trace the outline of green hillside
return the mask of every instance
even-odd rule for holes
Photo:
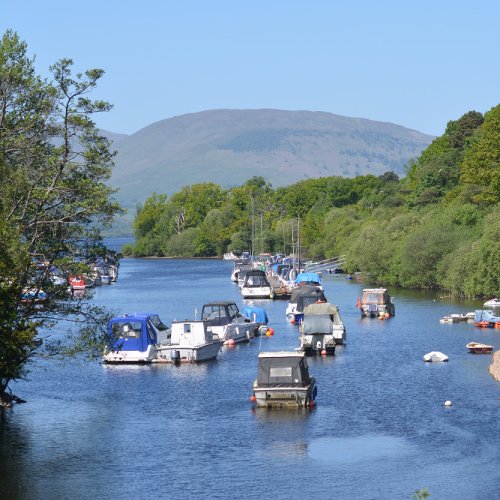
[[[397,125],[358,118],[350,118],[323,112],[297,111],[264,110],[215,110],[183,115],[157,122],[129,136],[121,137],[114,145],[118,152],[115,159],[116,165],[111,182],[118,189],[117,199],[126,209],[144,202],[153,192],[171,194],[190,184],[215,181],[225,188],[241,184],[253,176],[262,176],[276,188],[305,179],[338,175],[349,177],[370,173],[376,175],[391,170],[400,175],[410,159],[415,158],[431,143],[432,137]]]

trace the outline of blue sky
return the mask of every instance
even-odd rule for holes
[[[485,112],[500,102],[500,2],[487,0],[380,1],[342,0],[142,0],[87,0],[81,2],[26,0],[12,1],[0,0],[0,30],[13,29],[27,42],[29,53],[35,56],[38,73],[48,77],[48,67],[60,58],[72,58],[78,71],[98,67],[107,71],[93,97],[106,99],[115,105],[111,112],[94,118],[98,126],[114,132],[132,133],[154,122],[177,115],[212,109],[249,109],[264,108],[323,111],[348,116],[391,122],[434,135],[442,134],[447,122],[471,110]]]

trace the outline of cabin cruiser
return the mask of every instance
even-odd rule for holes
[[[395,315],[395,306],[391,297],[385,288],[374,288],[370,289],[364,289],[360,300],[359,298],[357,306],[360,309],[361,317],[368,317],[372,318],[377,317],[381,319],[391,317]]]
[[[322,289],[318,287],[310,285],[301,285],[292,290],[289,302],[286,309],[286,317],[289,322],[294,323],[298,323],[303,320],[305,306],[319,301],[326,302],[326,298]]]
[[[304,310],[304,318],[300,325],[299,330],[301,334],[300,339],[300,349],[307,354],[334,354],[336,345],[341,344],[345,344],[346,336],[346,331],[345,326],[340,316],[338,306],[327,302],[309,304]]]
[[[251,400],[259,407],[269,408],[274,407],[297,408],[314,406],[317,390],[315,378],[310,376],[304,353],[295,351],[289,352],[283,351],[279,352],[260,352],[258,359],[258,374],[253,386],[253,393]]]
[[[204,321],[176,321],[172,323],[171,332],[171,338],[169,344],[163,345],[157,347],[159,362],[170,362],[176,364],[183,362],[199,362],[211,360],[216,358],[220,350],[222,343],[218,336],[208,329],[208,323]]]
[[[245,276],[245,280],[241,289],[241,294],[244,299],[268,298],[273,299],[274,295],[273,290],[268,280],[265,271],[255,269],[247,272]]]
[[[208,303],[203,305],[201,319],[206,322],[209,331],[218,335],[222,342],[227,343],[239,343],[248,341],[253,338],[261,325],[256,321],[241,314],[236,304],[231,301],[219,301]]]
[[[169,330],[156,313],[135,313],[133,314],[126,314],[115,317],[108,322],[107,329],[109,340],[109,344],[103,356],[104,363],[149,363],[157,358],[157,346],[161,343],[169,343]]]

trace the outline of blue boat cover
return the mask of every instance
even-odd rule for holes
[[[109,321],[107,330],[110,341],[110,347],[112,350],[135,351],[145,352],[149,345],[157,343],[156,333],[149,321],[150,314],[135,313],[131,315],[124,315],[113,318]]]
[[[243,311],[243,315],[258,323],[264,324],[268,324],[268,317],[266,312],[264,308],[255,306],[246,306]]]
[[[295,283],[306,282],[316,283],[320,283],[321,281],[320,277],[317,273],[309,272],[305,272],[303,273],[299,273],[295,281]]]

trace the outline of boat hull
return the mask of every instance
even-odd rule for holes
[[[311,335],[302,335],[300,338],[300,349],[307,355],[313,355],[324,354],[331,355],[335,354],[335,350],[337,342],[333,335],[329,334],[313,334]]]
[[[126,364],[135,363],[139,364],[150,363],[157,357],[157,354],[155,346],[149,345],[147,351],[129,350],[124,350],[110,351],[105,353],[103,357],[103,362],[107,364]]]
[[[314,405],[315,393],[315,383],[305,387],[254,387],[255,403],[258,408],[289,408],[291,409],[306,408]]]
[[[221,345],[220,341],[194,347],[193,346],[171,345],[158,347],[158,354],[155,362],[172,363],[197,363],[211,360],[216,358],[220,350]]]

